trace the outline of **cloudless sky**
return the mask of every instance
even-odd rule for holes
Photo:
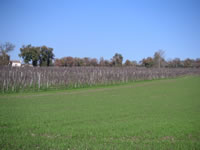
[[[98,58],[103,57],[108,60],[117,52],[122,54],[125,59],[135,60],[140,61],[143,57],[153,56],[154,52],[160,49],[164,50],[166,59],[178,57],[182,59],[188,58],[200,58],[200,0],[0,0],[0,44],[7,41],[12,43],[16,46],[14,51],[10,53],[12,59],[17,60],[21,59],[18,57],[20,46],[30,44],[34,46],[40,46],[45,45],[54,48],[54,53],[56,58],[60,58],[65,56]]]

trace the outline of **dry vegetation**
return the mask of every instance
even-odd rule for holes
[[[96,85],[108,84],[125,83],[131,81],[144,80],[148,80],[164,78],[171,78],[191,74],[200,74],[200,69],[194,69],[190,68],[186,69],[177,69],[173,68],[169,69],[153,69],[130,67],[35,67],[37,68],[31,67],[20,68],[0,67],[0,91],[3,92],[31,90],[37,90],[53,88],[75,88]]]

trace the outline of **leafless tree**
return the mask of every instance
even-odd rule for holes
[[[11,57],[7,54],[11,51],[14,50],[15,46],[11,43],[7,42],[4,44],[0,44],[0,65],[8,65],[10,58]]]
[[[159,68],[163,67],[164,63],[165,59],[164,61],[164,55],[166,53],[162,50],[157,50],[159,51],[155,52],[154,57],[154,65]]]

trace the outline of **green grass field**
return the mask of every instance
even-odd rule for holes
[[[0,95],[0,150],[15,149],[20,150],[24,149],[59,150],[65,149],[76,150],[84,150],[88,149],[95,150],[103,150],[120,149],[125,150],[129,149],[168,150],[182,149],[189,150],[200,149],[200,77],[193,77],[189,76],[175,79],[170,79],[129,83],[125,85],[112,86],[108,87],[91,88],[71,90],[52,91],[33,93],[20,93]]]

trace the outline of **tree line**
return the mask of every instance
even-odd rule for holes
[[[112,58],[111,60],[105,60],[102,56],[99,61],[95,58],[83,57],[85,58],[71,57],[64,57],[60,59],[55,59],[54,65],[57,66],[63,66],[67,67],[68,65],[68,67],[77,66],[122,66],[123,64],[123,58],[121,54],[116,53]]]
[[[138,67],[155,68],[185,68],[192,67],[199,68],[200,66],[200,58],[197,58],[196,60],[188,58],[184,60],[179,59],[181,58],[177,58],[170,60],[165,60],[164,56],[165,52],[162,50],[158,50],[158,51],[154,53],[153,57],[151,57],[143,58],[140,62],[128,60],[123,61],[123,57],[122,54],[116,53],[115,54],[110,60],[104,59],[102,56],[99,60],[95,58],[84,57],[84,58],[75,57],[67,56],[69,57],[57,58],[55,60],[55,56],[53,52],[53,48],[48,47],[44,45],[45,46],[33,46],[30,44],[28,45],[24,45],[20,48],[20,52],[19,57],[21,57],[23,60],[25,64],[31,64],[34,66],[56,66],[63,67],[84,66],[134,66]],[[12,51],[15,46],[11,43],[7,42],[4,44],[0,44],[0,64],[1,66],[8,65],[10,60],[10,55],[9,57],[8,52]]]

